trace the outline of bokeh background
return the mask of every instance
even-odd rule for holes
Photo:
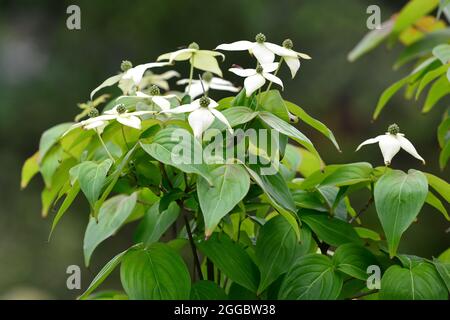
[[[408,68],[394,71],[392,66],[399,49],[387,50],[384,46],[354,63],[347,62],[346,55],[366,32],[367,5],[378,4],[384,21],[403,6],[405,1],[326,0],[226,1],[181,0],[153,1],[49,1],[0,0],[0,298],[40,298],[72,299],[82,292],[66,289],[67,265],[81,265],[83,289],[112,256],[129,246],[132,232],[128,226],[116,236],[105,242],[95,253],[90,269],[83,268],[82,239],[89,215],[85,201],[80,201],[64,216],[51,242],[47,242],[51,219],[40,219],[40,192],[43,182],[36,177],[25,191],[20,191],[19,185],[21,165],[37,148],[41,133],[52,125],[70,120],[79,112],[76,103],[86,101],[91,90],[108,76],[117,73],[121,60],[128,59],[137,64],[154,61],[159,54],[196,41],[203,48],[212,48],[221,43],[253,38],[257,32],[264,32],[270,41],[279,43],[288,36],[294,41],[296,49],[310,54],[314,59],[304,62],[296,79],[291,81],[286,67],[280,75],[285,81],[285,95],[329,126],[334,132],[343,150],[342,154],[338,153],[329,141],[308,128],[300,127],[315,143],[327,163],[368,161],[375,165],[382,165],[382,158],[377,146],[368,147],[357,153],[353,150],[363,140],[384,132],[389,123],[397,122],[428,162],[425,168],[416,160],[401,152],[394,161],[394,166],[401,169],[416,168],[434,173],[449,179],[449,169],[441,173],[438,168],[438,146],[435,132],[443,106],[437,107],[427,117],[420,114],[420,103],[407,102],[400,94],[393,99],[377,121],[371,123],[371,115],[382,90],[408,72]],[[438,212],[425,205],[417,223],[405,233],[400,251],[427,257],[437,256],[449,246],[450,234],[445,232],[449,226]],[[71,31],[66,28],[66,7],[75,3],[81,7],[81,30]],[[243,53],[229,53],[222,67],[225,77],[238,83],[239,79],[225,70],[234,62],[248,67],[250,62]],[[373,207],[363,217],[375,229],[380,229]],[[103,288],[120,289],[117,271],[105,284]],[[357,198],[353,204],[358,211],[366,201]],[[180,71],[187,75],[186,64],[178,64]]]

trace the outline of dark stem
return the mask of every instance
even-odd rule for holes
[[[159,165],[164,179],[168,181],[167,182],[171,189],[173,189],[173,186],[171,180],[169,178],[164,166],[165,165],[160,162],[159,161]]]
[[[195,269],[197,270],[198,275],[199,279],[202,279],[201,265],[200,262],[197,252],[194,240],[193,239],[192,231],[189,222],[185,209],[184,209],[182,205],[183,216],[185,221],[186,229],[188,236],[192,253],[194,262]],[[195,272],[194,274],[194,280],[195,278]]]
[[[313,238],[316,242],[322,254],[326,255],[328,250],[330,247],[331,246],[324,242],[319,240],[319,239],[315,233],[312,233],[312,236]]]
[[[374,201],[374,200],[373,196],[371,196],[368,201],[365,205],[355,216],[351,218],[349,222],[350,224],[352,223],[366,211],[367,211],[370,206]]]
[[[206,262],[207,268],[207,277],[210,281],[214,282],[214,265],[211,260],[207,258]]]

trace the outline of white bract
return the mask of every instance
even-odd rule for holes
[[[140,130],[141,128],[141,120],[138,116],[146,114],[151,114],[155,111],[141,111],[129,112],[121,103],[112,109],[104,112],[104,114],[99,116],[92,117],[88,119],[75,124],[70,128],[66,132],[65,134],[72,130],[76,128],[81,127],[86,130],[95,129],[99,132],[102,132],[106,125],[112,120],[116,120],[123,125],[134,128]]]
[[[150,94],[145,93],[141,91],[137,91],[134,96],[121,96],[116,99],[117,103],[118,102],[122,99],[132,97],[144,99],[148,99],[154,103],[156,105],[162,110],[169,110],[171,105],[169,100],[168,99],[174,98],[177,96],[174,94],[170,94],[162,96],[160,95],[160,91],[158,87],[154,85],[150,87],[149,92]]]
[[[170,65],[166,62],[158,62],[142,64],[132,68],[132,64],[128,61],[123,61],[121,67],[123,73],[113,76],[107,79],[101,84],[91,92],[90,96],[91,100],[95,94],[100,90],[106,87],[111,86],[119,82],[119,87],[126,93],[134,86],[138,88],[141,81],[146,70],[152,68],[156,67],[160,67]]]
[[[260,88],[265,84],[266,80],[268,80],[279,85],[283,88],[283,84],[280,78],[270,73],[274,71],[279,67],[279,63],[268,63],[259,65],[254,69],[230,68],[229,71],[234,73],[239,76],[247,78],[244,81],[244,85],[246,92],[247,97]]]
[[[369,144],[378,143],[384,159],[385,165],[390,165],[393,157],[398,153],[401,148],[417,159],[421,160],[425,165],[425,160],[418,154],[414,146],[409,140],[404,137],[405,134],[399,133],[399,128],[396,124],[392,124],[394,125],[389,126],[387,134],[377,136],[377,137],[369,139],[360,144],[356,150],[357,151],[363,146]]]
[[[251,54],[255,56],[259,63],[263,64],[272,63],[275,58],[275,54],[281,56],[291,56],[292,54],[291,50],[288,49],[270,42],[266,42],[266,38],[264,34],[259,33],[255,37],[255,42],[244,40],[231,43],[227,44],[222,44],[216,47],[216,50],[235,51],[239,51],[248,50]]]
[[[310,59],[312,58],[308,55],[303,53],[297,52],[292,49],[293,48],[293,44],[292,40],[288,39],[287,39],[283,41],[283,48],[284,50],[278,52],[277,54],[282,57],[288,66],[290,70],[292,77],[293,78],[294,78],[297,72],[300,67],[300,59],[298,58],[306,59]]]
[[[167,91],[170,89],[167,79],[168,80],[175,77],[180,77],[179,73],[173,70],[169,70],[161,74],[156,74],[152,72],[148,71],[144,74],[144,76],[139,84],[139,87],[142,91],[142,89],[152,85],[155,85],[164,90]]]
[[[182,61],[189,60],[190,64],[194,67],[201,70],[211,72],[216,74],[222,77],[222,72],[220,68],[216,59],[216,56],[221,56],[223,60],[225,58],[222,53],[210,50],[200,50],[198,44],[194,42],[190,44],[188,48],[183,49],[161,55],[157,59],[157,61],[165,60],[169,60],[169,63],[173,63],[173,61]]]
[[[220,121],[226,125],[230,132],[234,131],[233,130],[228,121],[222,113],[215,109],[218,105],[217,102],[205,96],[204,96],[199,99],[195,100],[189,104],[182,105],[178,107],[164,112],[177,114],[184,113],[190,113],[188,117],[188,121],[193,131],[195,137],[200,139],[204,131],[208,129],[216,118]]]
[[[189,88],[189,79],[182,79],[176,82],[179,85],[187,85],[185,89],[185,93],[189,94],[193,99],[203,94],[203,89],[206,93],[211,89],[218,90],[234,92],[238,92],[239,88],[235,87],[230,81],[225,80],[221,78],[214,77],[211,73],[207,72],[202,75],[202,80],[192,80]]]

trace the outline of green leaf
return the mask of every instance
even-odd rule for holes
[[[448,290],[450,293],[450,263],[448,263],[442,262],[437,259],[433,259],[433,263],[441,278],[445,284],[447,288],[447,292]]]
[[[362,238],[369,239],[376,241],[380,241],[381,239],[380,235],[376,232],[370,229],[362,227],[354,227],[355,231],[357,232],[358,236]]]
[[[107,159],[99,164],[91,161],[86,161],[81,163],[78,167],[78,175],[77,175],[81,190],[82,190],[89,202],[92,207],[94,206],[100,195],[105,183],[107,174],[113,163],[111,159]]]
[[[255,253],[256,259],[261,275],[261,279],[258,290],[258,295],[262,292],[283,273],[287,272],[295,255],[295,251],[297,244],[297,237],[294,230],[286,219],[281,216],[276,216],[264,224],[260,229],[256,244]]]
[[[246,168],[252,178],[275,204],[295,214],[297,210],[291,193],[286,183],[281,174],[278,172],[272,175],[261,175],[253,170],[259,170],[254,166],[246,166]]]
[[[279,293],[278,298],[284,300],[333,300],[337,298],[341,291],[343,283],[341,276],[334,271],[335,267],[331,261],[327,256],[315,254],[309,254],[298,259],[286,276],[281,286]]]
[[[424,75],[420,81],[419,86],[416,92],[415,99],[417,100],[420,95],[425,87],[431,82],[443,74],[446,73],[449,68],[450,65],[445,64],[435,69],[430,71]]]
[[[379,179],[375,185],[374,196],[376,210],[387,239],[389,249],[389,253],[391,257],[395,256],[402,234],[405,232],[417,216],[424,203],[428,193],[428,185],[426,176],[422,172],[410,169],[407,174],[399,170],[392,170],[386,173]]]
[[[64,123],[57,125],[47,130],[42,134],[39,145],[39,153],[40,159],[44,159],[47,153],[56,143],[62,135],[65,132],[74,124],[72,123]]]
[[[339,187],[356,184],[362,182],[371,181],[372,177],[372,173],[373,169],[371,163],[362,162],[360,163],[355,163],[343,165],[339,167],[333,172],[324,178],[320,184],[321,186],[328,185],[333,185]]]
[[[104,282],[104,281],[114,270],[121,262],[124,256],[128,251],[128,249],[118,254],[105,265],[95,277],[92,281],[89,286],[86,290],[78,299],[83,300],[87,298],[100,284]]]
[[[446,75],[444,75],[434,82],[429,91],[426,100],[422,109],[422,112],[425,113],[429,112],[436,104],[439,100],[450,93],[450,83]]]
[[[177,219],[181,210],[175,202],[171,202],[167,209],[161,212],[159,211],[160,202],[158,201],[149,208],[141,222],[138,227],[136,231],[136,242],[141,242],[145,244],[145,245],[149,245],[155,242],[159,241],[160,238]]]
[[[367,271],[368,266],[373,265],[377,265],[378,263],[374,255],[368,250],[362,246],[350,243],[339,246],[333,256],[333,261],[339,271],[343,272],[353,277],[361,280],[366,281],[368,276]]]
[[[434,47],[444,42],[448,42],[450,34],[450,28],[446,28],[427,33],[419,40],[408,46],[401,52],[395,63],[394,68],[398,68],[407,63],[419,58],[428,56],[432,51]]]
[[[396,18],[395,21],[392,32],[392,37],[397,37],[399,34],[401,32],[413,24],[420,18],[426,15],[435,9],[439,5],[439,0],[412,0],[406,5],[405,5]]]
[[[289,121],[289,116],[287,107],[283,98],[278,90],[271,90],[266,93],[266,92],[260,94],[259,100],[262,105],[262,109],[273,115],[273,116],[281,119],[287,122]]]
[[[289,111],[300,118],[304,122],[318,131],[328,138],[335,146],[337,150],[341,151],[339,145],[336,140],[332,131],[324,124],[318,120],[312,117],[308,114],[300,107],[291,102],[284,100],[285,103]]]
[[[444,180],[436,176],[429,173],[424,173],[427,179],[429,186],[430,186],[437,192],[449,203],[450,203],[450,184],[448,183]]]
[[[317,234],[318,237],[326,243],[334,246],[338,246],[347,243],[355,243],[359,244],[362,243],[356,232],[350,224],[339,219],[331,217],[326,214],[320,213],[312,210],[302,209],[298,212],[302,222],[309,226],[313,232]]]
[[[22,189],[26,188],[31,179],[39,172],[39,152],[36,152],[33,156],[29,157],[25,162],[22,168],[21,177],[21,185],[20,183],[21,189]]]
[[[448,141],[447,141],[441,152],[439,156],[439,163],[441,170],[445,170],[444,169],[450,157],[450,140]]]
[[[422,76],[424,74],[435,67],[436,59],[432,58],[425,61],[418,67],[409,75],[399,80],[383,91],[379,99],[373,115],[373,120],[377,119],[379,115],[388,102],[392,97],[396,93],[404,86],[409,83],[412,83]]]
[[[448,63],[450,60],[450,45],[448,44],[442,44],[435,47],[432,52],[434,56],[438,58],[444,65]]]
[[[384,274],[381,280],[381,288],[379,294],[380,299],[387,300],[448,300],[448,294],[445,286],[435,268],[429,263],[423,261],[418,263],[412,263],[407,267],[403,267],[396,265],[389,267]]]
[[[85,263],[88,267],[92,253],[99,244],[112,235],[119,229],[132,213],[137,201],[137,194],[133,193],[131,196],[123,195],[118,195],[107,200],[100,209],[98,216],[98,220],[92,216],[90,219],[85,234],[83,247],[85,258]]]
[[[58,211],[53,220],[48,240],[49,238],[49,241],[57,225],[62,217],[69,208],[75,199],[78,194],[80,190],[80,187],[78,181],[70,188],[70,189],[67,193],[67,194],[63,202],[59,208]]]
[[[141,143],[142,149],[157,160],[165,164],[173,166],[187,173],[195,173],[200,175],[212,185],[212,179],[209,173],[209,169],[203,160],[202,146],[189,132],[183,129],[171,127],[169,127],[159,131],[155,136],[151,144],[145,144]]]
[[[381,24],[380,29],[375,29],[366,34],[359,42],[351,51],[346,58],[351,62],[353,62],[362,56],[375,48],[382,42],[386,39],[391,32],[395,21],[391,19],[386,21]]]
[[[122,286],[130,299],[139,300],[184,300],[189,299],[191,287],[191,282],[189,272],[183,260],[177,253],[177,252],[165,244],[159,243],[154,243],[150,247],[130,250],[123,258],[120,271]]]
[[[238,106],[230,108],[221,111],[228,121],[231,127],[234,127],[239,125],[244,124],[254,119],[259,113],[247,107]],[[216,118],[210,128],[211,129],[215,128],[221,130],[226,130],[227,126],[222,122],[217,119]]]
[[[432,206],[443,214],[444,217],[449,221],[450,221],[450,217],[445,207],[439,199],[430,191],[429,191],[427,195],[426,202],[427,203]]]
[[[197,243],[199,250],[211,260],[216,266],[218,268],[232,280],[242,286],[253,292],[256,292],[259,284],[259,273],[257,267],[248,254],[240,245],[235,243],[225,234],[213,234],[210,239],[203,241]]]
[[[201,280],[196,282],[192,285],[190,297],[191,300],[227,300],[228,298],[226,294],[222,288],[220,288],[215,282],[205,280]]]
[[[284,121],[276,116],[268,112],[260,112],[258,117],[269,126],[279,132],[293,139],[312,153],[319,159],[321,158],[318,152],[315,148],[311,141],[297,129],[288,123]]]
[[[443,149],[446,142],[446,140],[450,141],[450,135],[449,137],[450,131],[450,118],[448,115],[447,117],[443,119],[438,128],[438,132],[437,134],[440,147]]]
[[[197,181],[197,192],[201,209],[205,222],[205,235],[209,236],[221,219],[233,209],[245,196],[248,192],[250,185],[250,179],[248,174],[242,166],[237,164],[231,164],[218,167],[211,172],[212,180],[211,187],[206,180],[199,177]]]

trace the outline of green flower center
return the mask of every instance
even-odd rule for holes
[[[190,49],[192,49],[199,50],[199,46],[196,42],[192,42],[188,47]]]
[[[117,105],[116,110],[119,114],[122,114],[126,112],[127,111],[126,107],[122,104],[118,104],[120,105]]]
[[[214,75],[210,72],[205,72],[204,74],[203,72],[202,78],[204,81],[209,82],[212,80],[213,76]]]
[[[396,124],[391,124],[388,128],[388,132],[391,134],[395,135],[399,133],[400,131],[400,129],[398,125]]]
[[[263,67],[260,65],[258,65],[255,70],[256,70],[257,73],[262,73],[263,71]]]
[[[120,67],[123,72],[125,72],[132,68],[133,66],[131,62],[127,60],[126,60],[122,61],[122,62]]]
[[[208,106],[210,103],[210,101],[208,97],[204,96],[200,98],[199,103],[201,107],[208,107]]]
[[[156,96],[160,95],[160,90],[158,86],[154,85],[152,85],[149,90],[151,96]]]
[[[91,108],[89,111],[88,115],[91,119],[92,118],[99,116],[99,111],[95,108]]]
[[[285,39],[282,44],[282,46],[288,49],[292,49],[293,47],[293,43],[291,39]]]
[[[266,40],[266,36],[264,34],[260,33],[258,33],[255,37],[255,41],[258,43],[264,43]]]

